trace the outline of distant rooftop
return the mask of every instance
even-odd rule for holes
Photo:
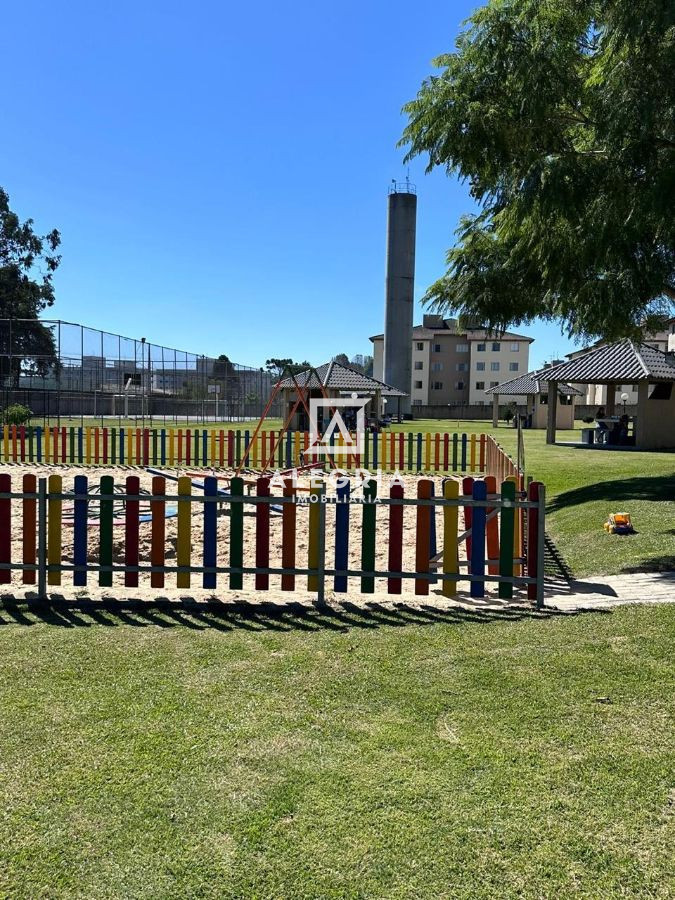
[[[472,328],[472,329],[460,330],[457,319],[451,318],[445,319],[441,316],[431,314],[423,316],[423,323],[413,327],[413,338],[418,340],[431,339],[437,335],[450,333],[470,341],[476,341],[493,340],[497,341],[506,340],[533,342],[534,338],[508,331],[502,332],[490,332],[485,329]],[[370,337],[370,341],[383,340],[385,334],[381,333]]]
[[[516,396],[531,395],[537,395],[548,392],[548,387],[544,377],[549,369],[542,369],[532,371],[498,385],[485,391],[486,394],[497,395],[512,395]],[[584,391],[565,383],[558,383],[558,392],[559,396],[582,396]]]
[[[324,387],[341,391],[373,394],[378,390],[382,396],[404,397],[408,395],[394,387],[339,363],[331,362],[312,369],[305,370],[295,375],[295,380],[300,387]],[[292,377],[286,377],[278,383],[283,388],[292,388],[294,384]]]

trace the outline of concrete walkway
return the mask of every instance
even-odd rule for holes
[[[640,573],[572,580],[552,579],[548,581],[545,596],[545,605],[565,611],[606,608],[633,603],[675,603],[675,572],[664,572],[660,573]]]

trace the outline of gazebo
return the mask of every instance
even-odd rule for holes
[[[547,370],[543,369],[527,373],[486,390],[485,394],[492,395],[493,403],[493,427],[499,427],[499,398],[504,396],[524,398],[527,418],[532,428],[542,429],[547,427],[548,415],[548,386],[544,378]],[[568,384],[558,383],[557,388],[556,427],[569,430],[574,427],[574,405],[575,397],[583,395],[583,391]]]
[[[635,447],[647,450],[675,448],[675,354],[662,352],[646,344],[625,339],[615,343],[600,346],[563,363],[549,367],[542,372],[541,379],[547,385],[549,395],[546,442],[553,445],[556,440],[558,387],[561,383],[576,384],[598,384],[610,386],[605,409],[608,416],[615,414],[615,388],[623,384],[632,383],[638,385],[637,414],[635,426]]]
[[[309,388],[309,396],[336,398],[349,396],[355,393],[361,397],[371,396],[375,399],[371,414],[379,418],[382,412],[382,406],[389,397],[398,400],[407,396],[403,391],[339,363],[331,362],[317,367],[305,370],[292,377],[282,378],[275,387],[282,392],[283,399],[284,417],[291,412],[296,405],[297,392],[296,385],[303,389]],[[302,420],[307,414],[301,405],[296,410],[289,424],[290,430],[307,430],[307,423]]]

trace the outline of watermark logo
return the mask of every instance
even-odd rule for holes
[[[365,450],[365,407],[372,398],[361,398],[355,393],[349,398],[310,398],[309,445],[305,452],[330,457],[345,453],[362,454]],[[355,420],[350,422],[351,428],[347,425],[346,418]],[[338,442],[338,437],[342,437],[342,442]],[[328,424],[323,427],[327,418]]]

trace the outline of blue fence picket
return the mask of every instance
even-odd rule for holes
[[[345,483],[338,486],[336,492],[337,498],[335,520],[335,570],[346,570],[348,566],[349,520],[350,483],[345,479]],[[334,575],[334,591],[339,592],[347,592],[348,586],[348,577],[344,575]]]
[[[472,511],[472,521],[471,525],[472,533],[470,568],[470,574],[476,576],[485,576],[486,518],[486,506],[475,506]],[[484,480],[474,480],[472,494],[473,500],[487,500],[487,488]],[[485,596],[485,585],[484,581],[470,581],[470,597],[480,598]]]
[[[73,575],[73,585],[78,586],[85,586],[87,582],[87,534],[88,502],[86,497],[74,499],[73,534],[73,562],[75,566],[81,566],[85,567],[83,571],[75,571]],[[77,475],[74,480],[74,486],[75,494],[87,495],[88,490],[88,477],[83,475]]]

